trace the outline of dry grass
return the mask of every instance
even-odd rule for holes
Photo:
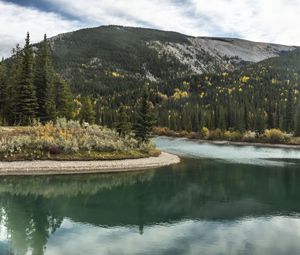
[[[82,127],[77,121],[67,121],[64,119],[58,119],[55,124],[51,123],[29,127],[0,127],[0,160],[11,161],[40,159],[71,160],[85,160],[138,158],[158,155],[159,153],[153,144],[140,143],[135,139],[129,136],[122,137],[115,131],[102,126],[93,125],[87,128]]]

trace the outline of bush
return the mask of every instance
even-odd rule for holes
[[[224,138],[224,134],[222,130],[221,129],[217,129],[209,132],[209,135],[208,139],[213,140],[219,140]]]
[[[282,130],[276,129],[272,129],[268,130],[268,129],[264,131],[263,138],[266,142],[273,143],[285,143],[289,141],[289,136],[281,131]]]
[[[84,128],[76,121],[68,121],[65,119],[58,119],[55,124],[51,122],[44,125],[38,125],[28,128],[27,131],[21,130],[15,131],[11,133],[2,135],[0,139],[0,159],[12,158],[19,155],[24,155],[28,158],[39,158],[43,156],[45,157],[50,155],[79,153],[102,152],[128,152],[136,150],[141,151],[148,151],[155,148],[153,144],[139,144],[137,140],[128,136],[122,137],[114,130],[95,125]]]
[[[255,142],[257,137],[257,134],[256,133],[251,131],[248,131],[244,133],[242,140],[246,142]]]
[[[228,140],[229,141],[241,141],[243,136],[243,134],[241,132],[237,131],[225,131],[224,134],[224,139]]]
[[[200,132],[200,134],[201,138],[206,139],[208,139],[209,135],[209,133],[210,133],[208,128],[204,127],[203,127]]]

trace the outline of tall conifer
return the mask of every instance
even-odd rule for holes
[[[0,124],[6,121],[7,105],[8,95],[7,80],[7,76],[6,69],[3,59],[0,63]]]
[[[152,135],[153,127],[155,123],[155,118],[153,112],[153,108],[152,104],[149,100],[149,94],[147,88],[144,92],[140,105],[137,111],[136,117],[136,121],[134,125],[134,131],[136,138],[143,142],[148,142]]]
[[[30,43],[30,36],[28,32],[25,41],[25,46],[22,53],[22,60],[20,68],[20,72],[17,78],[15,93],[16,93],[15,98],[15,105],[14,110],[15,120],[16,124],[25,125],[29,124],[36,118],[37,106],[37,100],[35,90],[33,84],[33,54],[32,47]]]
[[[80,112],[80,118],[81,122],[87,122],[91,124],[93,124],[95,121],[96,114],[94,109],[93,105],[89,96],[83,97],[82,104]]]
[[[38,117],[43,123],[50,120],[54,120],[56,117],[55,93],[54,84],[54,73],[49,53],[49,49],[46,35],[44,35],[44,39],[40,47],[37,52],[36,57],[34,72],[34,85],[36,89],[37,100],[38,104]]]

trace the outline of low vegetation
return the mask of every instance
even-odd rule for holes
[[[50,122],[44,125],[38,124],[31,127],[18,127],[0,128],[1,135],[0,140],[0,160],[14,161],[19,160],[51,159],[60,160],[83,160],[106,159],[115,159],[136,158],[152,156],[156,156],[159,154],[154,145],[149,142],[142,142],[128,135],[124,136],[120,136],[116,131],[108,128],[96,125],[92,125],[85,128],[77,121],[68,121],[63,118],[57,120],[56,123]]]
[[[223,131],[220,129],[212,130],[208,130],[205,126],[199,133],[193,132],[187,132],[185,131],[177,132],[165,127],[163,128],[157,126],[154,130],[156,135],[176,137],[184,137],[194,139],[212,140],[214,141],[223,140],[235,142],[263,143],[280,144],[287,144],[300,145],[300,140],[296,137],[294,137],[286,133],[285,133],[278,129],[267,129],[261,134],[255,132],[249,131],[242,132],[238,131]]]

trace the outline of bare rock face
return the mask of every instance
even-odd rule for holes
[[[226,70],[231,71],[236,69],[241,66],[252,63],[256,63],[269,58],[276,57],[288,52],[296,49],[298,47],[247,41],[247,40],[223,38],[195,37],[189,37],[188,39],[189,43],[177,43],[169,42],[151,41],[148,46],[157,50],[160,55],[166,54],[174,57],[183,64],[188,66],[191,71],[198,74],[205,72],[214,72],[220,70]]]

